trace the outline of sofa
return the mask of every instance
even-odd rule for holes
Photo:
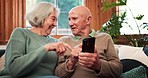
[[[118,53],[119,57],[120,60],[123,65],[123,73],[127,73],[125,74],[130,76],[132,77],[120,77],[123,78],[147,78],[148,76],[148,49],[146,46],[145,48],[141,47],[135,47],[124,45],[115,45],[116,49]],[[134,76],[136,77],[133,77]]]
[[[120,58],[122,65],[123,63],[123,72],[121,76],[121,78],[147,78],[148,76],[148,48],[145,48],[143,51],[143,47],[135,47],[124,45],[115,45],[115,47],[118,53],[119,57],[119,60]],[[4,65],[5,60],[4,53],[1,53],[4,55],[0,57],[0,71]],[[5,51],[4,49],[3,52]]]

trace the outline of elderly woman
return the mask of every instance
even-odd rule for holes
[[[67,48],[71,49],[66,43],[58,42],[57,41],[57,40],[49,35],[50,34],[52,29],[56,26],[58,14],[59,14],[59,10],[52,4],[43,2],[45,3],[39,3],[32,11],[27,14],[26,18],[29,22],[31,24],[32,28],[29,29],[25,28],[16,28],[12,33],[6,48],[6,52],[5,57],[6,57],[5,62],[6,60],[4,68],[1,70],[0,74],[0,78],[38,78],[54,76],[53,72],[56,65],[58,55],[62,55],[67,49]]]

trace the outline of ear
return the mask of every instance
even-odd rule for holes
[[[89,15],[86,19],[87,24],[90,24],[92,17],[90,16]]]

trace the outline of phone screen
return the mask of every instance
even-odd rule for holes
[[[89,37],[91,38],[87,38],[83,39],[82,44],[82,52],[87,52],[94,53],[94,49],[95,41],[95,37]]]

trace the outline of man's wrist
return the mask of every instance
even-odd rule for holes
[[[69,59],[66,64],[68,70],[72,70],[74,67],[74,63]]]
[[[96,67],[94,70],[96,73],[99,73],[101,69],[101,61],[98,59]]]

